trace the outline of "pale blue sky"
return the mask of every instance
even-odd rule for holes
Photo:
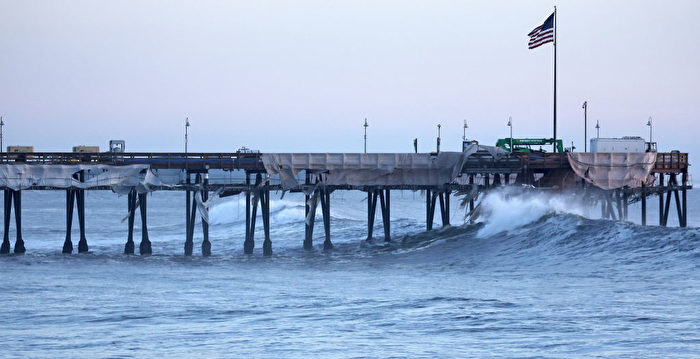
[[[508,135],[507,118],[513,116],[515,137],[552,135],[552,44],[528,51],[526,34],[553,12],[553,1],[173,1],[0,1],[0,113],[5,117],[5,144],[34,145],[36,150],[68,150],[76,144],[99,145],[104,149],[109,139],[125,139],[129,151],[182,151],[184,116],[191,117],[190,151],[233,151],[242,145],[268,152],[361,152],[364,117],[370,119],[368,151],[387,152],[411,152],[413,137],[419,138],[419,151],[434,150],[437,123],[443,126],[443,150],[460,150],[463,118],[469,122],[468,136],[488,145]],[[697,153],[700,104],[700,1],[565,1],[558,6],[559,136],[583,149],[583,100],[589,103],[589,136],[595,135],[595,120],[601,120],[601,136],[648,135],[647,117],[655,118],[654,136],[662,150],[678,149]]]

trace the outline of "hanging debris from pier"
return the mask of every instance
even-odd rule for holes
[[[111,187],[115,192],[128,193],[132,188],[136,188],[137,192],[142,193],[150,192],[156,187],[164,185],[160,179],[150,171],[150,165],[135,165],[117,166],[97,164],[55,165],[29,164],[0,164],[0,187],[11,189],[15,191],[36,187],[88,189],[99,187]],[[76,179],[76,173],[84,173],[84,180]]]
[[[499,148],[488,146],[471,145],[462,152],[441,152],[437,154],[419,153],[374,153],[370,154],[352,153],[271,153],[262,155],[262,161],[268,175],[280,175],[281,182],[283,189],[291,189],[300,186],[295,176],[303,170],[327,173],[324,185],[377,186],[406,185],[425,186],[436,186],[449,183],[458,176],[468,157],[480,150],[487,151],[498,159],[507,153]]]
[[[650,174],[656,163],[656,158],[657,154],[654,152],[638,153],[576,153],[570,152],[567,153],[570,166],[577,175],[589,183],[604,190],[610,190],[624,187],[633,188],[638,188],[647,183]]]

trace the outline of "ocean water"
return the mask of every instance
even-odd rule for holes
[[[197,254],[202,234],[199,222],[195,234],[195,257],[184,257],[184,194],[180,192],[156,192],[149,196],[149,231],[154,256],[121,255],[126,237],[126,197],[99,191],[86,192],[88,254],[60,254],[65,234],[65,194],[59,191],[27,192],[23,195],[23,232],[27,254],[0,256],[0,324],[3,358],[146,358],[151,357],[212,358],[246,357],[259,358],[543,357],[692,358],[700,357],[700,208],[696,205],[700,195],[689,191],[689,228],[679,229],[673,212],[667,228],[639,225],[639,206],[630,207],[630,222],[601,221],[599,209],[586,207],[568,197],[495,191],[484,198],[478,223],[464,225],[464,211],[454,198],[450,226],[425,232],[425,200],[419,192],[392,192],[392,243],[383,242],[380,211],[377,215],[374,241],[366,242],[366,197],[360,192],[334,192],[331,202],[333,251],[322,251],[323,233],[319,210],[313,251],[303,251],[304,223],[303,196],[271,194],[272,257],[262,257],[262,223],[259,219],[254,255],[243,254],[245,203],[238,197],[215,199],[210,212],[213,257],[204,258]],[[649,200],[649,223],[658,224],[657,199]],[[72,240],[77,250],[78,235],[76,215]],[[138,213],[135,240],[140,241]],[[14,246],[14,219],[10,234]]]

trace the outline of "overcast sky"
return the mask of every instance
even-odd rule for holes
[[[98,145],[105,150],[110,139],[125,139],[128,151],[183,151],[185,118],[191,121],[190,151],[234,151],[242,145],[266,152],[362,152],[364,117],[369,118],[368,148],[369,152],[412,152],[413,137],[419,139],[419,151],[435,150],[436,124],[443,124],[443,150],[460,150],[463,119],[469,122],[468,136],[488,145],[508,135],[507,116],[513,116],[514,137],[550,137],[552,132],[552,44],[528,51],[528,33],[554,10],[551,1],[63,1],[0,1],[0,111],[6,123],[4,145],[34,145],[36,150],[69,150],[74,144]],[[568,147],[573,139],[578,149],[583,149],[583,100],[589,103],[588,136],[595,136],[595,120],[600,120],[602,138],[630,135],[648,136],[647,117],[654,117],[654,136],[661,150],[677,149],[698,153],[700,95],[700,1],[585,1],[562,1],[558,8],[559,134]]]

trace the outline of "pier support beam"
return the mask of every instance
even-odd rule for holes
[[[446,191],[439,194],[439,202],[440,204],[441,216],[443,227],[450,225],[450,191]]]
[[[251,216],[251,192],[249,188],[246,192],[246,234],[244,244],[244,253],[248,254],[252,254],[254,247],[254,241],[253,237],[254,227],[254,218],[256,217],[257,207],[257,200]],[[250,189],[250,173],[246,172],[246,184]]]
[[[10,189],[4,189],[4,234],[2,243],[0,246],[0,254],[9,254],[11,245],[9,239],[9,230],[11,213],[12,199],[12,194]]]
[[[469,201],[469,213],[472,214],[473,214],[474,209],[475,205],[474,201],[474,197],[471,197]],[[469,179],[469,183],[472,187],[474,184],[474,175],[470,175]],[[473,224],[474,222],[474,220],[472,218],[472,216],[470,216],[469,222]]]
[[[137,196],[136,190],[132,188],[128,194],[128,231],[128,236],[127,241],[124,248],[124,254],[134,254],[135,248],[133,237],[135,216]]]
[[[334,248],[331,241],[330,224],[330,195],[331,191],[324,187],[320,188],[320,200],[322,209],[324,229],[325,236],[324,245],[324,250],[328,250]]]
[[[191,191],[189,190],[189,186],[191,183],[191,174],[187,171],[185,172],[186,178],[186,184],[188,188],[185,192],[186,194],[186,237],[184,247],[184,256],[191,256],[193,253],[193,233],[190,214],[191,210]]]
[[[659,225],[661,226],[665,226],[664,219],[664,194],[663,190],[658,191],[659,199]],[[664,187],[664,174],[660,172],[659,177],[659,187],[662,188]]]
[[[607,211],[608,215],[612,220],[617,221],[618,219],[615,214],[614,208],[612,203],[613,197],[614,196],[616,196],[616,192],[612,191],[608,193],[607,194],[607,200],[606,198],[607,204]]]
[[[74,194],[74,190],[70,189],[66,189],[66,236],[62,250],[62,253],[69,254],[73,252],[73,247],[71,238],[74,201],[75,196]]]
[[[677,214],[679,221],[679,226],[684,228],[685,224],[685,213],[684,206],[681,202],[679,191],[678,179],[676,174],[672,173],[669,177],[668,183],[666,189],[666,201],[663,210],[664,211],[662,216],[663,226],[665,226],[668,224],[668,220],[670,209],[670,203],[673,197],[675,199]],[[660,195],[663,196],[663,189]]]
[[[669,181],[667,186],[669,189],[666,194],[666,198],[665,203],[663,215],[663,226],[667,226],[670,207],[671,198],[672,192],[670,189],[672,184],[672,178],[669,178]]]
[[[202,217],[202,221],[203,239],[201,246],[202,256],[211,256],[211,243],[209,239],[209,222]],[[206,171],[204,175],[203,185],[200,191],[202,203],[208,201],[209,192],[208,194],[209,175]]]
[[[618,216],[616,217],[620,220],[624,220],[624,213],[622,201],[622,196],[621,189],[616,189],[613,193],[616,204]]]
[[[367,201],[368,207],[368,233],[367,240],[370,241],[373,237],[374,222],[376,215],[376,208],[378,195],[378,191],[373,189],[374,190],[368,190],[368,197]]]
[[[152,255],[152,248],[151,243],[149,239],[147,225],[147,193],[138,194],[140,204],[141,224],[142,237],[139,248],[141,255]]]
[[[493,182],[493,186],[500,186],[502,185],[501,176],[499,173],[496,173],[494,176]]]
[[[681,205],[679,192],[678,188],[678,184],[677,175],[672,173],[671,177],[674,188],[673,192],[676,205],[678,220],[679,218],[679,225],[680,227],[684,227],[683,222],[684,222],[682,206]]]
[[[687,172],[683,172],[682,175],[682,209],[682,216],[681,227],[687,227],[687,192],[686,194],[687,188],[686,190],[687,182]]]
[[[383,225],[384,229],[384,234],[385,242],[389,242],[391,240],[391,236],[390,225],[391,225],[390,218],[390,189],[383,190],[385,191],[380,190],[379,195],[380,193],[380,204],[382,212]]]
[[[78,215],[80,231],[80,240],[78,244],[78,253],[84,253],[89,251],[89,249],[85,234],[85,195],[84,190],[79,190],[76,193],[78,209]]]
[[[432,230],[433,226],[435,210],[438,194],[436,191],[426,190],[426,224],[427,230]]]
[[[436,206],[439,201],[440,213],[443,227],[450,225],[450,191],[445,191],[441,192],[433,190],[426,190],[426,216],[427,230],[432,230],[434,219]],[[473,210],[473,198],[470,202],[470,210]]]
[[[185,256],[191,256],[193,253],[194,241],[193,243],[196,215],[198,206],[197,195],[198,193],[202,202],[206,202],[208,199],[208,172],[205,172],[203,180],[201,174],[197,173],[195,177],[195,184],[199,188],[192,191],[187,190],[186,193],[187,196],[186,201],[186,238],[184,248],[184,252]],[[202,256],[211,256],[211,243],[209,240],[209,225],[203,216],[201,218],[203,234],[203,240],[201,246]],[[191,182],[190,174],[187,174],[186,180],[189,185]]]
[[[303,248],[310,251],[313,247],[313,234],[315,219],[316,207],[317,201],[317,197],[309,195],[307,191],[305,194],[305,238],[303,244]],[[305,177],[305,185],[311,185],[311,174],[306,170]]]
[[[16,240],[14,248],[14,253],[21,254],[27,252],[22,238],[21,225],[21,191],[19,190],[17,191],[13,191],[14,208],[15,212],[16,232]]]
[[[263,251],[264,256],[272,256],[272,251],[270,235],[270,200],[269,181],[266,181],[260,194],[260,198],[263,221],[264,232]]]
[[[641,204],[641,225],[646,226],[647,211],[646,194],[646,186],[644,182],[642,180],[641,191],[641,200],[640,198]]]
[[[244,253],[249,254],[253,253],[255,243],[254,238],[258,206],[258,203],[260,203],[262,213],[265,236],[265,240],[263,243],[263,251],[264,255],[271,255],[271,242],[269,236],[269,184],[265,183],[261,189],[262,177],[259,172],[256,176],[255,185],[253,190],[252,209],[252,214],[250,210],[251,205],[250,196],[250,190],[246,194],[246,238],[244,244]],[[250,183],[249,175],[247,173],[246,184]]]
[[[186,253],[187,256],[191,256],[193,251],[193,241],[195,224],[196,216],[197,205],[195,199],[196,191],[191,191],[191,205],[188,210],[190,211],[187,232],[186,247],[189,247],[189,252]],[[195,179],[195,184],[199,184],[201,181],[201,177],[198,173]]]
[[[68,189],[66,190],[66,236],[62,250],[62,253],[69,254],[73,252],[73,247],[71,238],[72,232],[73,211],[74,205],[77,205],[78,211],[78,217],[80,233],[80,238],[78,244],[78,253],[84,253],[89,251],[85,233],[85,191],[81,189]],[[73,175],[73,178],[81,182],[85,182],[85,175],[83,170],[78,173]]]

